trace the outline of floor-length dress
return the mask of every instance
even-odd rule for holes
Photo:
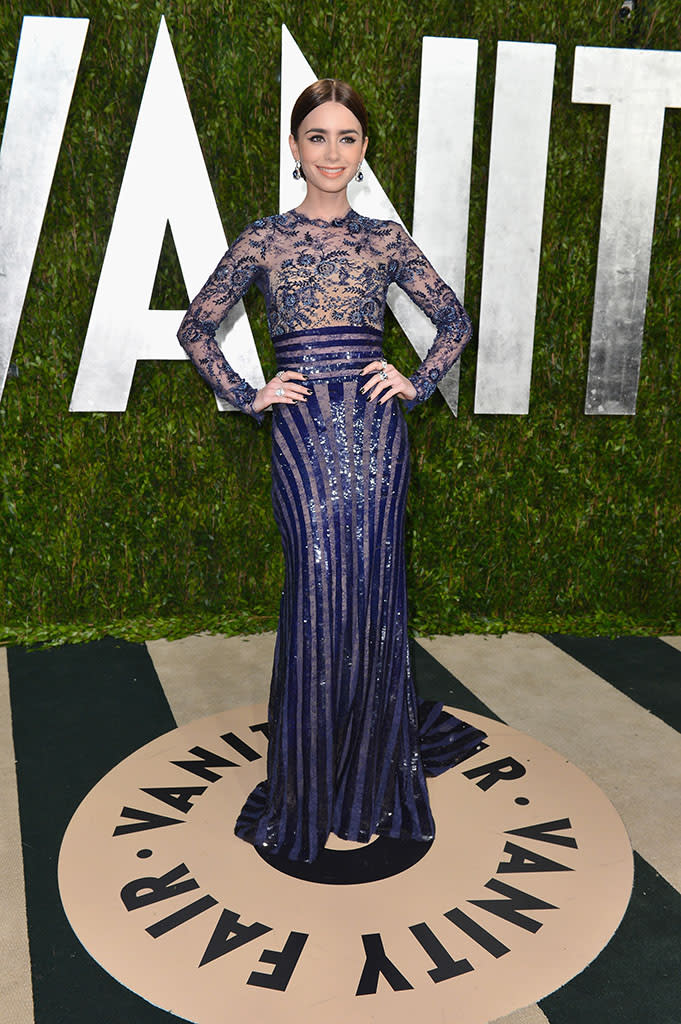
[[[251,414],[255,390],[232,369],[215,341],[216,328],[253,282],[262,290],[279,369],[304,372],[310,393],[307,402],[272,405],[272,500],[286,559],[270,696],[267,779],[252,792],[236,824],[236,833],[264,851],[303,861],[315,860],[331,832],[346,840],[367,841],[374,835],[427,840],[435,835],[425,776],[438,774],[479,750],[485,734],[444,712],[441,705],[416,699],[409,657],[404,539],[404,514],[409,475],[408,435],[400,400],[370,401],[361,391],[369,378],[358,374],[368,362],[382,357],[382,332],[387,289],[392,281],[405,290],[436,324],[437,334],[428,356],[411,378],[418,396],[406,408],[428,398],[469,340],[471,323],[456,297],[399,224],[362,217],[352,210],[334,221],[312,220],[294,211],[253,222],[234,242],[187,312],[177,337],[215,393]]]

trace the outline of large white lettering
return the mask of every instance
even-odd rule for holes
[[[454,290],[460,299],[464,301],[478,47],[477,40],[425,37],[423,41],[415,179],[413,236],[442,277]],[[424,357],[432,341],[432,326],[403,293],[396,289],[394,303],[401,308],[402,321],[418,354]],[[453,414],[457,413],[460,367],[458,362],[440,384],[440,389]]]
[[[528,413],[548,147],[555,58],[554,45],[502,42],[498,45],[487,205],[475,401],[476,413]]]
[[[589,414],[635,414],[638,386],[665,107],[681,107],[681,53],[673,52],[576,47],[572,98],[574,102],[610,104],[610,114],[585,411]]]
[[[194,295],[228,247],[164,19],[160,24],[70,406],[75,411],[124,411],[138,359],[185,359],[174,337],[183,311],[149,309],[164,233],[169,223],[188,292]],[[635,412],[665,107],[681,107],[681,53],[576,47],[572,101],[611,106],[586,402],[587,414],[631,414]],[[500,43],[498,49],[484,255],[475,412],[525,414],[528,410],[555,51],[551,44]],[[0,155],[0,396],[4,387],[86,33],[87,19],[26,17],[23,24]],[[476,40],[424,38],[414,202],[413,236],[445,279],[463,299],[469,205],[477,52]],[[288,115],[296,95],[317,77],[284,25],[282,35],[280,209],[288,209],[301,202],[301,185],[291,178]],[[220,330],[221,345],[229,331],[229,361],[257,387],[265,380],[241,302]],[[422,357],[432,342],[433,326],[404,293],[392,287],[387,300],[415,349]],[[365,215],[402,220],[367,164],[363,183],[353,185],[351,204]],[[449,407],[456,414],[458,398],[458,366],[440,385]]]
[[[43,220],[87,30],[88,19],[25,17],[23,22],[0,152],[0,397],[4,388]]]
[[[165,21],[162,17],[147,78],[71,402],[72,411],[121,411],[125,410],[137,359],[186,359],[175,336],[184,311],[149,310],[166,224],[170,225],[185,283],[190,296],[197,292],[228,247]],[[257,387],[265,383],[243,304],[239,303],[221,329],[220,341],[229,329],[230,362]]]

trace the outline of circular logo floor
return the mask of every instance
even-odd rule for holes
[[[631,891],[634,864],[622,820],[599,788],[577,768],[545,745],[500,723],[467,712],[450,710],[488,732],[487,748],[428,784],[438,834],[432,843],[402,843],[381,838],[363,847],[333,841],[312,867],[262,857],[233,834],[234,822],[248,794],[265,775],[265,705],[234,710],[198,721],[156,739],[127,758],[98,783],[79,807],[65,834],[59,861],[59,886],[68,919],[85,948],[117,980],[152,1003],[197,1024],[222,1024],[227,1017],[242,1022],[321,1020],[336,1022],[443,1020],[455,1013],[457,1024],[482,1024],[550,993],[584,968],[608,942],[622,917]]]

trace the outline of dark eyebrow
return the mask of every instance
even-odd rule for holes
[[[313,133],[320,134],[327,134],[327,130],[319,128],[311,128],[306,130],[305,134]],[[354,129],[348,129],[344,130],[340,130],[337,134],[342,135],[350,134],[359,135],[358,131]]]

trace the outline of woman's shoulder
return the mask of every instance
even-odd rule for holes
[[[287,214],[274,214],[259,218],[247,224],[236,237],[230,246],[234,256],[246,256],[250,258],[264,258],[272,245],[278,246],[277,238],[283,233],[290,232],[291,225]]]
[[[248,223],[241,233],[241,235],[262,236],[280,227],[286,226],[289,220],[289,214],[271,214],[257,219]]]
[[[398,238],[403,237],[407,235],[406,229],[399,221],[388,218],[381,218],[366,216],[352,211],[353,218],[357,225],[368,232],[384,236],[392,236]]]
[[[374,250],[383,252],[392,259],[401,259],[411,240],[407,231],[399,221],[388,218],[379,218],[361,215],[353,211],[354,216],[349,225],[349,230],[357,235],[358,240],[362,237]]]

